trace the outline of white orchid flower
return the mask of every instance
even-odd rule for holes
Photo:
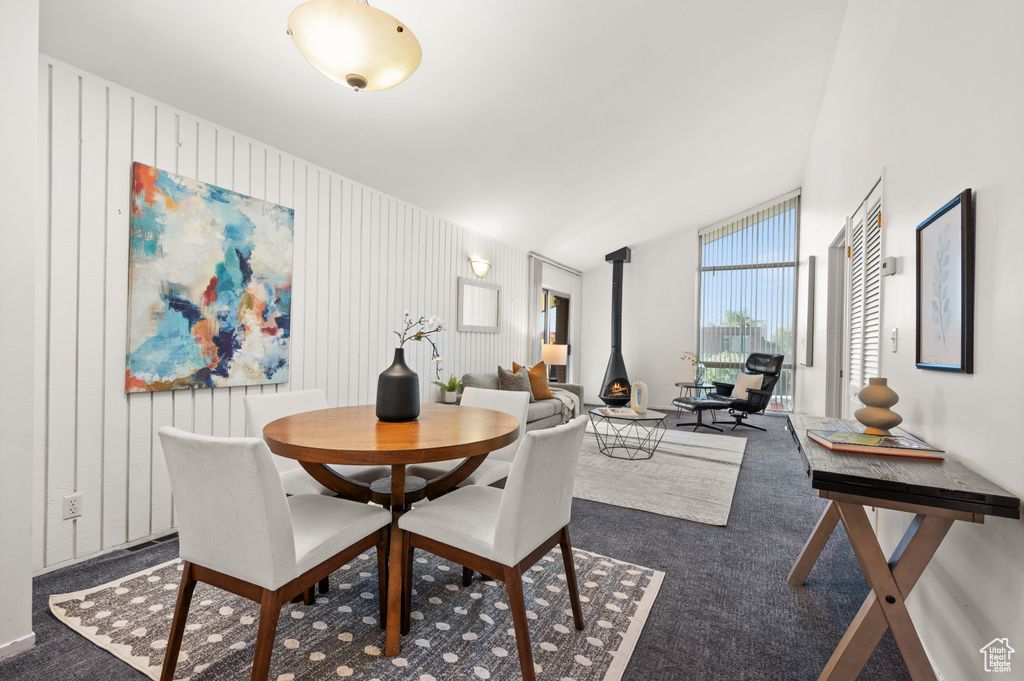
[[[448,329],[448,324],[436,315],[432,316],[428,319],[422,316],[413,317],[409,310],[405,310],[403,317],[403,327],[401,331],[394,331],[395,335],[399,337],[399,347],[404,347],[407,342],[426,340],[431,346],[432,351],[436,356],[437,348],[431,337],[434,334]],[[443,359],[438,356],[434,360],[440,372],[440,365]]]

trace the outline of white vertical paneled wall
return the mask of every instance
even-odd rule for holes
[[[40,59],[40,188],[36,255],[39,357],[36,367],[36,442],[33,504],[35,570],[52,567],[171,530],[174,522],[171,492],[156,430],[167,424],[210,435],[244,435],[243,397],[246,393],[321,388],[332,405],[373,404],[378,373],[390,365],[403,310],[452,321],[451,328],[438,339],[446,375],[490,370],[527,356],[528,255],[345,178],[44,56]],[[290,384],[226,389],[124,394],[127,306],[130,169],[134,160],[296,209]],[[504,287],[500,334],[455,332],[458,276],[471,276],[469,254],[481,254],[493,263],[486,280]],[[407,361],[421,376],[422,401],[433,401],[436,391],[428,344],[407,346]],[[83,492],[83,516],[70,522],[62,519],[62,497],[76,491]]]

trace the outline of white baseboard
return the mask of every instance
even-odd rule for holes
[[[945,681],[945,677],[941,672],[934,657],[930,652],[927,646],[926,647],[922,640],[922,646],[924,649],[926,656],[933,671],[938,681]]]
[[[37,570],[33,570],[32,577],[34,578],[51,572],[60,569],[105,555],[120,550],[128,549],[169,535],[177,532],[177,528],[173,527],[169,529],[163,530],[158,534],[151,534],[141,538],[127,542],[123,544],[105,548],[96,552],[74,558],[51,564]]]
[[[28,650],[35,646],[36,635],[32,631],[30,634],[3,645],[0,645],[0,660],[12,657]]]

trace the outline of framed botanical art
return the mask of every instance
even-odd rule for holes
[[[916,234],[917,318],[916,341],[916,366],[921,369],[971,374],[973,370],[973,327],[975,230],[971,189],[966,189],[918,226]]]
[[[132,171],[130,215],[128,347],[126,361],[126,392],[137,392],[251,385],[288,382],[293,228],[294,210],[135,162]]]

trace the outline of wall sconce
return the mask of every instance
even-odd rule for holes
[[[486,276],[490,268],[490,263],[486,260],[470,258],[471,268],[476,276],[482,278]]]

